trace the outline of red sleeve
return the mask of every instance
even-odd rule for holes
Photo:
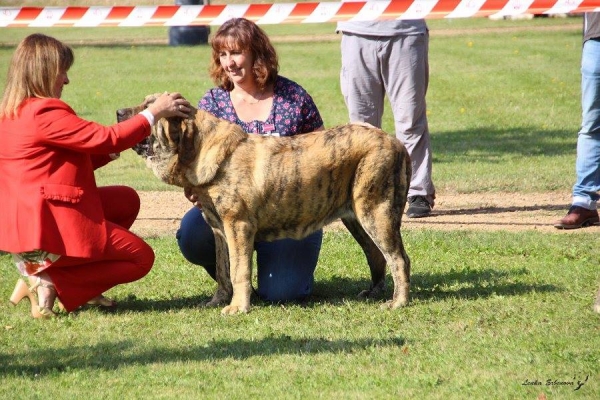
[[[42,144],[61,147],[93,154],[102,154],[117,153],[132,147],[150,134],[150,125],[144,115],[138,115],[126,121],[110,126],[106,126],[79,118],[67,104],[58,99],[44,99],[40,104],[34,115],[38,129],[36,139]]]
[[[98,154],[100,155],[93,154],[91,157],[92,164],[94,169],[97,169],[107,164],[113,160],[114,159],[109,156],[111,155]]]

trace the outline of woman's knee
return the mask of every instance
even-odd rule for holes
[[[322,242],[322,230],[320,230],[301,240],[284,239],[273,242],[261,242],[256,244],[257,256],[258,294],[263,300],[277,302],[301,300],[309,296],[312,292],[314,281],[314,275]]]
[[[144,242],[144,248],[141,249],[137,264],[143,274],[142,277],[148,274],[152,268],[154,264],[155,260],[155,254],[153,249],[148,243]]]
[[[131,257],[126,260],[120,260],[128,263],[127,272],[123,269],[122,273],[126,276],[126,281],[134,281],[140,279],[148,274],[154,266],[155,260],[155,255],[154,251],[150,245],[140,238],[137,238],[140,240],[133,241],[128,247]]]
[[[176,237],[179,248],[185,259],[194,264],[203,266],[214,279],[215,273],[216,255],[214,235],[211,228],[204,219],[201,210],[196,207],[194,207],[185,214],[182,219]]]
[[[139,213],[141,205],[141,201],[139,195],[135,189],[127,186],[106,186],[98,188],[103,206],[104,213],[107,220],[117,224],[127,229],[131,227],[135,221]]]

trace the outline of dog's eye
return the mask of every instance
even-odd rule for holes
[[[179,123],[173,123],[169,124],[169,130],[168,137],[171,142],[171,145],[178,148],[181,137],[186,130],[186,125],[185,120],[183,120]]]

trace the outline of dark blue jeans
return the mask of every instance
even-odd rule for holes
[[[261,299],[274,302],[282,302],[302,299],[311,294],[314,281],[314,273],[321,247],[323,231],[319,230],[301,240],[283,239],[270,242],[255,242],[255,250],[257,254],[257,292]],[[179,247],[184,257],[190,262],[204,267],[211,277],[215,280],[216,266],[215,238],[210,227],[197,207],[193,207],[182,219],[176,236]]]

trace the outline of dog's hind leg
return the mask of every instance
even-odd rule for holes
[[[342,218],[342,221],[346,227],[361,247],[366,257],[370,269],[372,282],[369,288],[360,292],[358,296],[362,298],[371,298],[380,295],[385,289],[385,274],[386,260],[379,248],[375,244],[369,235],[365,231],[359,222],[354,218]]]
[[[363,228],[370,237],[373,244],[379,251],[378,256],[384,258],[384,262],[375,257],[377,264],[376,271],[379,271],[379,265],[389,265],[394,285],[393,298],[383,306],[393,309],[407,305],[409,301],[410,275],[410,260],[404,248],[400,232],[400,223],[394,223],[379,224],[366,222],[364,218]],[[384,217],[387,216],[387,221],[395,219],[387,212],[379,210],[374,210],[373,213],[379,215],[379,218],[369,218],[370,221],[385,221]],[[370,259],[369,263],[370,267],[372,262]]]
[[[391,309],[402,307],[408,305],[410,293],[410,260],[404,248],[401,236],[399,230],[392,233],[393,240],[384,240],[381,245],[392,274],[394,285],[394,291],[392,300],[387,302],[384,306]]]
[[[410,273],[410,260],[404,248],[400,231],[401,220],[404,202],[386,201],[376,201],[370,198],[369,205],[361,201],[355,203],[356,224],[360,225],[370,239],[371,245],[377,248],[379,252],[372,250],[367,254],[367,258],[375,254],[374,258],[368,261],[372,271],[375,267],[375,273],[380,274],[386,263],[389,265],[394,285],[393,299],[386,303],[384,307],[393,309],[404,306],[409,303]],[[389,198],[388,195],[382,198]],[[372,262],[376,267],[371,266]],[[381,261],[382,257],[386,261]]]
[[[411,174],[410,160],[406,151],[398,141],[393,141],[391,150],[388,157],[379,153],[374,153],[364,159],[358,168],[353,187],[352,196],[353,202],[352,206],[357,221],[380,251],[390,269],[393,280],[394,288],[392,300],[386,303],[384,307],[394,309],[406,305],[409,301],[410,277],[410,260],[404,248],[400,230]]]

